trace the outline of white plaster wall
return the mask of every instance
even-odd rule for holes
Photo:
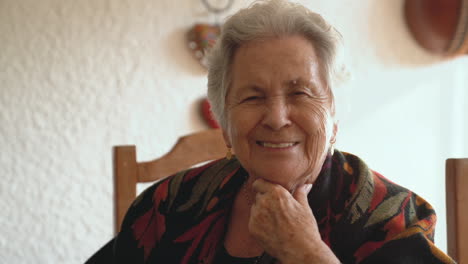
[[[208,15],[199,1],[143,0],[0,0],[0,174],[2,178],[0,185],[0,263],[81,263],[109,239],[113,233],[111,147],[120,144],[135,144],[139,147],[138,156],[142,161],[166,152],[179,135],[205,128],[197,112],[196,100],[205,94],[205,72],[192,58],[184,45],[184,32],[196,21],[213,22],[214,18]],[[462,137],[468,132],[466,120],[467,109],[468,63],[466,58],[445,62],[424,52],[413,41],[405,29],[401,14],[402,0],[364,1],[339,0],[327,1],[302,1],[332,21],[343,34],[348,52],[348,62],[353,75],[349,85],[338,93],[347,100],[342,105],[340,135],[337,147],[361,155],[374,168],[393,180],[414,190],[431,202],[440,215],[435,241],[445,251],[444,159],[453,156],[468,156],[468,141]],[[249,1],[237,1],[232,12]]]

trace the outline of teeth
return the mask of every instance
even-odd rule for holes
[[[285,148],[293,146],[296,143],[275,143],[263,142],[259,142],[261,146],[272,148]]]

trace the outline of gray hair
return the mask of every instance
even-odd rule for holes
[[[263,0],[254,2],[250,7],[242,9],[228,19],[223,26],[219,39],[209,54],[208,65],[208,97],[213,114],[223,128],[227,128],[227,123],[225,109],[225,101],[231,81],[231,68],[235,53],[242,44],[257,39],[295,35],[303,36],[313,44],[322,66],[323,77],[332,96],[332,112],[334,112],[334,102],[332,89],[341,78],[339,73],[341,65],[337,65],[337,57],[338,49],[341,44],[341,35],[318,14],[310,11],[302,5],[289,2],[285,0]]]

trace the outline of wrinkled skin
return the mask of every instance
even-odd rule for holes
[[[256,239],[266,252],[280,260],[282,264],[293,263],[339,263],[339,261],[328,247],[321,239],[316,221],[308,204],[307,195],[312,187],[312,184],[305,184],[298,187],[293,196],[280,185],[267,182],[261,179],[257,179],[252,186],[256,194],[256,200],[252,207],[249,222],[248,229],[252,236]]]
[[[270,38],[252,41],[243,45],[236,51],[232,67],[232,81],[226,99],[226,116],[229,124],[222,130],[227,146],[232,147],[238,159],[249,174],[249,181],[245,187],[252,201],[241,197],[237,199],[237,208],[248,207],[247,221],[242,221],[243,215],[235,209],[230,228],[242,230],[242,224],[247,222],[249,233],[246,237],[228,230],[227,245],[236,245],[235,241],[255,241],[258,247],[264,250],[284,263],[306,263],[303,261],[322,261],[316,263],[334,263],[338,261],[331,251],[321,240],[316,221],[308,204],[306,196],[317,177],[330,147],[330,142],[334,140],[337,128],[332,116],[332,97],[322,77],[320,63],[312,44],[301,36],[289,36],[280,38]]]

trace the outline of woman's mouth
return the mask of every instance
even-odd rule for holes
[[[298,142],[277,142],[279,143],[274,142],[256,141],[256,143],[260,146],[270,148],[288,148],[294,146],[298,144]]]

